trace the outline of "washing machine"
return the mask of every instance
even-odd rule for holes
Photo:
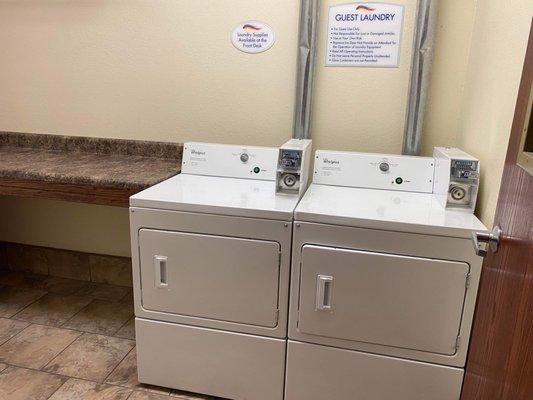
[[[459,400],[482,264],[482,259],[476,255],[471,242],[472,231],[486,231],[485,226],[470,212],[446,208],[433,193],[435,158],[318,151],[315,158],[314,179],[295,211],[285,398],[289,400],[354,400]]]
[[[130,215],[139,382],[232,399],[274,400],[283,398],[288,312],[288,298],[293,212],[306,185],[310,160],[310,141],[293,140],[281,148],[233,146],[203,143],[185,143],[182,173],[131,197]],[[284,182],[275,182],[278,176]]]

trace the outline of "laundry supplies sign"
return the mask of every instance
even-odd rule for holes
[[[382,3],[354,3],[330,7],[326,52],[326,66],[382,67],[399,67],[400,48],[404,13],[404,6]]]
[[[268,24],[257,21],[247,21],[240,24],[234,29],[231,35],[232,43],[237,49],[247,53],[261,53],[271,48],[275,42],[275,34],[272,28]]]

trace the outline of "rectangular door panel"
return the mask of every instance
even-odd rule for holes
[[[298,330],[303,333],[326,337],[429,352],[447,355],[455,354],[462,316],[469,265],[464,263],[334,248],[306,245],[302,251]]]
[[[455,368],[369,354],[353,351],[289,341],[288,346],[286,380],[286,400],[323,400],[328,399],[345,400],[459,400],[463,376],[463,370]]]
[[[280,246],[277,242],[197,234],[141,229],[139,234],[140,248],[142,305],[146,310],[171,313],[179,315],[268,327],[275,327],[277,323],[280,266],[279,261]]]
[[[285,340],[262,337],[154,321],[136,318],[136,333],[139,380],[142,383],[200,393],[236,400],[283,400],[286,346]]]

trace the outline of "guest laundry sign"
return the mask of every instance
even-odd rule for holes
[[[383,3],[354,3],[329,7],[329,20],[326,51],[326,66],[382,67],[399,67],[399,61],[404,12],[404,7],[400,5]]]
[[[232,43],[237,49],[247,53],[261,53],[271,48],[275,42],[275,34],[272,28],[268,24],[258,21],[248,21],[240,24],[234,29],[231,35]]]

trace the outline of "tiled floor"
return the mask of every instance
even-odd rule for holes
[[[162,388],[143,385],[137,381],[132,292],[130,288],[40,275],[31,275],[14,272],[0,271],[0,400],[121,400],[214,399],[209,397]]]

